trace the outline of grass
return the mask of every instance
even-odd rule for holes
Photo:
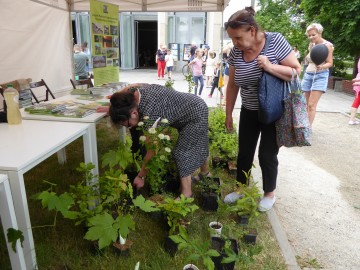
[[[185,252],[179,252],[173,257],[167,254],[162,247],[166,236],[166,230],[163,220],[154,218],[147,214],[140,212],[135,212],[136,231],[130,233],[129,239],[134,242],[129,255],[125,256],[116,254],[111,247],[107,248],[100,254],[94,251],[93,246],[89,241],[83,239],[84,231],[83,225],[75,226],[72,221],[64,219],[59,215],[56,226],[44,226],[54,224],[54,213],[43,209],[38,201],[32,199],[33,195],[48,188],[48,184],[44,183],[43,179],[57,184],[57,190],[62,191],[67,190],[68,186],[75,183],[82,177],[76,170],[83,157],[82,139],[79,139],[66,148],[68,161],[65,165],[58,165],[56,154],[52,156],[25,174],[25,182],[32,225],[38,264],[39,269],[58,270],[62,269],[81,270],[102,270],[125,270],[134,269],[135,264],[140,261],[140,270],[158,270],[181,269],[187,262]],[[263,249],[261,253],[255,257],[255,262],[250,265],[241,266],[241,269],[250,270],[271,270],[275,269],[279,270],[286,269],[285,263],[272,231],[266,215],[260,215],[256,224],[258,232],[258,243]],[[100,161],[104,153],[117,147],[119,138],[118,130],[109,128],[105,119],[97,125],[98,151]],[[200,241],[209,241],[208,223],[214,219],[214,213],[210,213],[199,210],[193,215],[189,230],[189,235],[196,238]],[[6,249],[5,238],[1,232],[0,237],[0,269],[5,270],[11,269]],[[224,189],[228,191],[232,189],[233,180],[226,172],[217,171],[220,177],[227,182]],[[202,269],[206,268],[199,262],[195,262]]]

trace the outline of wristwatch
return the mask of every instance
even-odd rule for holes
[[[142,178],[140,179],[145,180],[145,177],[147,176],[141,176],[137,175],[137,177]]]

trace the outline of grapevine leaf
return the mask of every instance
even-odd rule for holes
[[[145,198],[141,195],[140,195],[135,198],[137,199],[133,199],[133,202],[136,207],[138,207],[145,212],[152,212],[159,211],[161,210],[156,207],[156,203],[153,202],[149,200],[145,200]]]
[[[107,213],[101,215],[97,215],[93,217],[88,220],[91,227],[90,228],[84,237],[85,239],[94,241],[98,240],[99,244],[99,249],[101,249],[115,242],[118,236],[117,230],[113,227],[114,220],[113,219],[111,215]]]

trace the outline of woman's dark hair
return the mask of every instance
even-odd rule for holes
[[[136,107],[135,97],[133,92],[127,91],[125,92],[120,92],[114,93],[110,99],[110,103],[111,103],[109,110],[109,114],[113,123],[118,124],[127,120],[130,118],[130,113],[132,109]]]
[[[254,17],[255,15],[255,10],[251,6],[238,11],[231,15],[229,19],[224,25],[225,30],[230,27],[230,28],[234,29],[242,27],[245,27],[247,32],[249,30],[252,25],[256,30],[259,30],[259,26]]]

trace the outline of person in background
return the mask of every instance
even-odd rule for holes
[[[215,64],[214,75],[213,84],[209,95],[207,96],[210,98],[211,98],[214,92],[215,88],[218,88],[219,91],[221,96],[219,97],[222,98],[223,98],[223,93],[221,89],[218,85],[219,83],[220,71],[221,73],[220,67],[221,65],[219,61],[216,61]]]
[[[75,76],[78,76],[80,80],[81,79],[85,79],[89,77],[88,74],[88,72],[86,70],[86,64],[88,61],[89,60],[87,55],[83,52],[82,53],[81,47],[79,44],[75,44],[74,47],[74,66]]]
[[[224,98],[226,99],[226,90],[229,78],[229,69],[228,58],[231,51],[233,47],[233,45],[232,43],[228,43],[223,49],[223,66],[224,64],[223,77],[224,85],[222,89],[224,94]]]
[[[197,91],[199,83],[200,82],[199,96],[201,96],[202,91],[204,86],[204,82],[202,70],[203,61],[202,58],[202,49],[198,48],[195,53],[196,57],[187,65],[191,67],[192,67],[193,78],[194,84],[195,82],[194,91],[195,95],[197,95]]]
[[[360,60],[359,58],[357,67],[358,71],[356,78],[352,81],[354,81],[353,85],[353,89],[355,92],[355,98],[352,105],[350,112],[350,119],[348,123],[350,125],[356,125],[360,124],[360,122],[356,117],[357,111],[359,107],[360,103]]]
[[[160,44],[160,46],[156,53],[156,58],[155,62],[157,63],[158,71],[158,80],[162,79],[160,78],[164,79],[165,67],[166,66],[165,57],[167,53],[166,50],[166,46],[165,46],[162,44]]]
[[[189,59],[189,63],[196,57],[195,53],[197,49],[196,43],[194,42],[193,41],[190,48]]]
[[[90,51],[88,47],[88,43],[86,41],[82,43],[81,48],[82,52],[86,54],[88,58],[88,60],[86,64],[86,72],[88,72],[89,74],[90,70],[90,57],[91,59]]]
[[[170,49],[167,49],[167,55],[165,57],[166,66],[168,75],[168,80],[171,80],[173,66],[174,64],[173,54],[172,56],[171,51]]]
[[[334,48],[333,44],[326,40],[322,38],[323,29],[322,25],[317,23],[313,23],[308,26],[306,30],[306,34],[310,40],[309,49],[309,54],[313,46],[320,44],[325,44],[328,49],[328,56],[326,60],[318,66],[312,61],[310,57],[308,58],[309,62],[302,79],[301,88],[305,95],[307,103],[307,107],[310,124],[312,125],[315,117],[316,112],[316,108],[322,94],[326,92],[327,88],[328,81],[329,75],[329,69],[333,64],[333,52]]]
[[[215,61],[214,56],[214,52],[211,51],[207,54],[210,56],[208,56],[206,61],[205,64],[206,65],[205,69],[206,83],[206,87],[208,87],[210,88],[211,86],[214,74],[214,65]]]
[[[186,197],[190,197],[193,195],[191,186],[192,182],[191,176],[200,166],[201,176],[210,176],[208,164],[209,149],[208,148],[208,108],[204,100],[197,96],[187,93],[170,90],[166,87],[154,84],[132,84],[117,92],[110,99],[110,108],[102,106],[97,111],[101,112],[108,111],[113,123],[132,128],[137,126],[140,121],[146,116],[151,120],[155,122],[158,118],[167,119],[169,126],[178,130],[178,139],[175,147],[172,152],[178,169],[181,180],[181,193]],[[133,184],[138,189],[143,188],[147,172],[145,163],[135,178]],[[150,160],[152,156],[152,152],[147,152],[143,160]]]
[[[229,19],[224,26],[234,45],[229,55],[228,61],[229,67],[229,79],[227,87],[226,100],[226,117],[225,124],[228,131],[233,133],[233,110],[240,89],[242,103],[240,115],[239,128],[239,150],[237,162],[237,181],[243,184],[248,184],[248,180],[245,173],[250,173],[253,165],[254,157],[259,137],[260,139],[258,155],[262,176],[264,194],[259,204],[258,210],[263,212],[271,209],[276,201],[275,193],[278,170],[278,159],[277,157],[279,150],[276,140],[276,135],[275,122],[268,124],[263,124],[259,122],[258,115],[259,106],[258,97],[258,80],[264,71],[268,72],[286,81],[290,81],[294,70],[300,73],[301,67],[291,46],[281,33],[273,33],[266,56],[263,51],[266,40],[269,36],[268,32],[261,31],[259,26],[254,17],[256,13],[252,7],[246,7],[245,9],[238,11],[231,15]],[[227,204],[234,202],[242,196],[238,192],[234,192],[227,195],[224,200]]]

